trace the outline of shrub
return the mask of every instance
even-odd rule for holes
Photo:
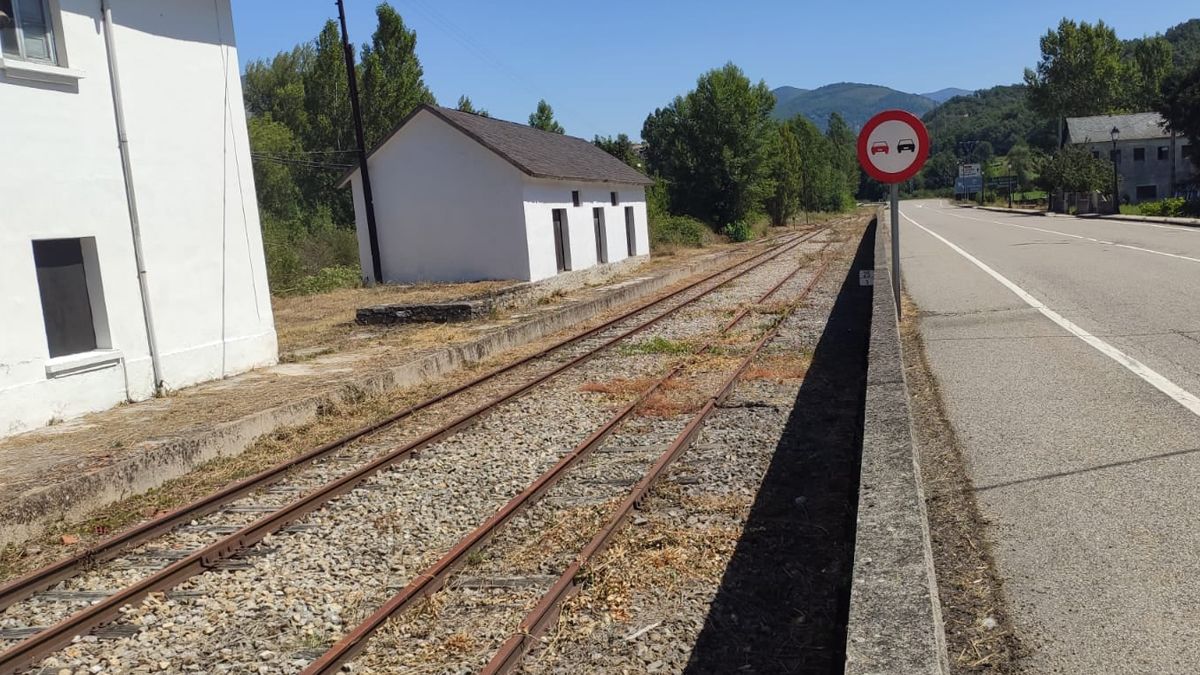
[[[361,281],[361,271],[359,266],[338,265],[321,269],[315,274],[302,278],[291,291],[291,294],[304,295],[327,292],[335,289],[360,287]]]
[[[1144,202],[1137,205],[1141,214],[1146,216],[1169,217],[1178,217],[1186,215],[1189,211],[1187,201],[1179,197],[1175,197],[1149,202]]]
[[[708,228],[701,221],[685,216],[673,216],[667,215],[657,218],[651,218],[649,225],[650,240],[652,249],[660,249],[666,247],[702,247],[705,243]]]
[[[748,241],[753,238],[753,229],[751,223],[743,219],[725,225],[722,232],[734,242],[741,242]]]

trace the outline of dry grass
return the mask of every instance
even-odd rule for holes
[[[483,281],[474,283],[440,284],[382,285],[370,288],[340,289],[325,293],[303,296],[273,297],[272,302],[280,352],[285,353],[297,350],[333,346],[353,333],[357,327],[354,323],[357,308],[383,304],[439,302],[500,289],[515,283],[511,281]]]
[[[605,615],[618,622],[629,621],[631,600],[639,593],[670,594],[683,583],[698,581],[712,584],[719,583],[741,533],[741,528],[725,522],[718,525],[676,526],[663,514],[682,507],[690,515],[745,513],[751,505],[746,498],[738,496],[697,498],[684,498],[677,485],[661,482],[654,490],[641,514],[648,519],[644,524],[627,526],[606,550],[583,571],[583,590],[571,604],[575,611],[582,609]]]
[[[782,384],[790,380],[802,380],[811,364],[812,357],[811,353],[802,353],[800,354],[777,354],[759,358],[744,374],[742,379],[749,380],[767,380]]]
[[[940,393],[931,373],[919,331],[918,307],[905,295],[901,328],[905,366],[930,526],[933,554],[952,673],[1016,673],[1015,662],[1022,654],[1022,647],[1015,635],[985,529],[986,522],[979,511],[958,440],[945,414]],[[998,624],[990,629],[983,624],[988,617]]]
[[[55,524],[41,537],[19,544],[10,544],[0,550],[0,580],[9,579],[69,555],[114,533],[186,504],[228,485],[341,436],[433,394],[435,386],[428,386],[370,396],[348,397],[349,401],[328,404],[321,409],[317,419],[305,425],[281,428],[257,441],[237,456],[217,458],[203,464],[188,474],[167,482],[159,487],[96,510],[80,522]]]

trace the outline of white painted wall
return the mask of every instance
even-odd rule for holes
[[[98,0],[54,0],[51,9],[61,31],[59,67],[32,68],[6,58],[0,65],[0,129],[9,130],[0,176],[0,307],[6,322],[0,338],[0,436],[153,394],[153,383],[139,295]],[[254,188],[229,0],[113,0],[115,36],[152,303],[166,386],[176,388],[275,362],[276,346]],[[112,352],[81,357],[95,362],[87,371],[48,377],[46,367],[81,358],[49,359],[32,252],[33,239],[95,237],[95,269],[89,269],[102,293],[108,340],[97,341]]]
[[[568,221],[570,270],[581,270],[598,264],[594,229],[593,208],[603,209],[610,264],[628,258],[625,221],[625,207],[633,206],[636,237],[636,255],[649,255],[648,224],[643,186],[567,182],[525,177],[524,181],[524,211],[528,236],[528,255],[530,262],[530,280],[541,280],[557,274],[553,229],[553,209],[565,209]],[[580,190],[580,207],[573,206],[572,190]],[[618,206],[611,206],[610,191],[618,191]]]
[[[370,156],[369,161],[384,277],[386,282],[455,281],[487,279],[528,279],[529,263],[523,235],[521,171],[427,111],[421,111],[384,146]],[[361,262],[365,273],[370,274],[371,262],[360,178],[357,172],[352,179]]]

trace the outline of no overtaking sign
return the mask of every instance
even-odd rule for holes
[[[899,224],[898,184],[911,178],[919,172],[929,155],[930,143],[927,130],[922,122],[913,114],[900,110],[886,110],[872,117],[864,126],[859,135],[857,146],[859,162],[868,175],[883,183],[890,184],[891,248],[892,252],[891,278],[898,317],[900,313]]]
[[[913,177],[922,168],[929,154],[929,140],[926,128],[916,116],[901,110],[889,110],[880,113],[871,118],[862,129],[858,138],[858,156],[861,165],[870,176],[883,183],[899,183]]]

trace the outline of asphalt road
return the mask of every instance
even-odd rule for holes
[[[1029,673],[1200,673],[1200,397],[1200,229],[1126,222],[1001,214],[926,201],[901,204],[902,279],[922,313],[920,330],[951,421],[961,441],[983,514],[988,520],[1019,636],[1031,653],[1022,666]]]

